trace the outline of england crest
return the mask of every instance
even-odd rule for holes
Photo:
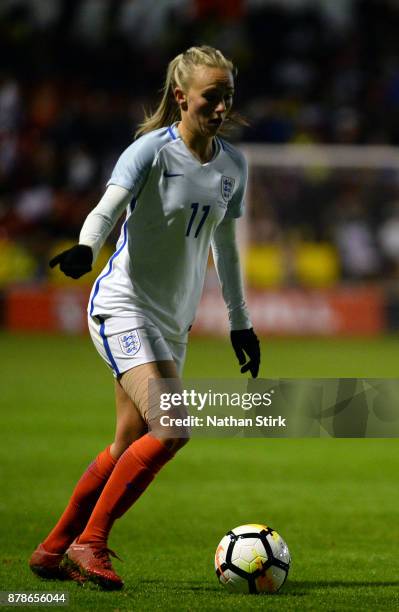
[[[223,199],[227,202],[231,199],[233,192],[235,183],[235,179],[230,177],[225,176],[223,175],[221,179],[221,190]]]
[[[132,356],[136,354],[139,351],[141,344],[138,332],[137,330],[133,330],[120,335],[118,337],[122,352],[127,355]]]

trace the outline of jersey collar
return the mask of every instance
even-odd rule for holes
[[[220,151],[224,148],[219,138],[216,135],[213,140],[213,154],[211,159],[207,162],[201,163],[199,159],[193,155],[193,153],[187,148],[182,139],[179,133],[177,126],[178,122],[176,122],[169,126],[168,127],[168,131],[173,140],[181,140],[185,148],[190,156],[197,162],[202,166],[206,166],[211,163],[216,159]]]

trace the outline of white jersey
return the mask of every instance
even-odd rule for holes
[[[121,186],[133,193],[115,252],[94,284],[88,308],[90,315],[108,316],[113,315],[146,318],[155,324],[166,338],[184,341],[191,325],[201,296],[206,270],[211,239],[216,228],[224,218],[241,216],[247,179],[247,166],[244,156],[222,138],[214,138],[215,148],[213,158],[203,165],[188,149],[179,135],[177,127],[173,125],[144,135],[127,148],[118,160],[108,184]]]

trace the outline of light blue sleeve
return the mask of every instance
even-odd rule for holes
[[[111,177],[107,183],[107,187],[110,185],[118,185],[132,192],[134,197],[138,197],[160,148],[170,140],[170,136],[167,129],[160,129],[144,135],[131,144],[120,156],[113,170]]]
[[[219,224],[214,233],[212,240],[212,249],[214,261],[218,277],[221,285],[223,297],[227,307],[231,330],[251,329],[252,325],[248,310],[245,302],[241,270],[240,265],[238,248],[236,243],[235,228],[236,221],[231,218],[227,220],[225,215],[224,220]]]
[[[248,167],[246,159],[243,154],[231,146],[229,146],[228,150],[231,156],[238,167],[239,175],[238,185],[234,192],[232,197],[228,204],[228,207],[224,218],[238,218],[242,216],[244,212],[245,196],[248,179]]]

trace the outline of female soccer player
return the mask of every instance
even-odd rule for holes
[[[231,112],[234,87],[234,66],[218,50],[204,46],[191,48],[171,61],[168,68],[162,101],[154,114],[146,118],[138,133],[140,137],[124,151],[116,165],[103,197],[84,222],[77,245],[55,257],[49,264],[53,267],[58,264],[65,275],[77,278],[91,270],[92,263],[121,214],[125,212],[126,217],[115,252],[94,284],[88,307],[89,330],[97,350],[114,373],[116,397],[116,432],[114,442],[99,454],[80,479],[66,509],[55,527],[34,552],[30,561],[30,568],[41,576],[92,580],[107,589],[121,589],[124,583],[112,568],[107,541],[113,522],[125,513],[145,490],[158,472],[187,441],[186,437],[151,431],[151,419],[157,408],[147,387],[149,379],[176,379],[181,374],[186,350],[187,335],[193,321],[202,290],[210,244],[229,316],[232,343],[243,372],[250,371],[253,377],[257,376],[260,359],[259,342],[252,328],[244,300],[235,235],[235,219],[241,215],[247,178],[246,162],[241,154],[217,134],[224,124],[235,119]]]

